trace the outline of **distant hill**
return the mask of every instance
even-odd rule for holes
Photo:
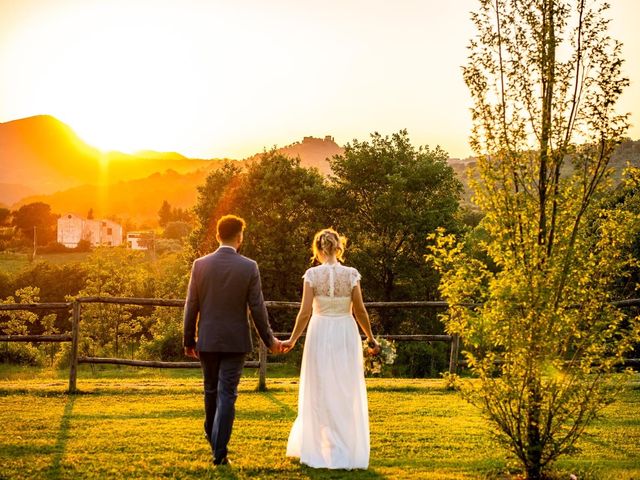
[[[66,124],[51,116],[41,115],[0,124],[0,184],[10,184],[12,188],[0,188],[0,202],[11,204],[15,202],[22,192],[46,194],[85,184],[106,184],[146,177],[154,173],[171,169],[179,173],[187,173],[207,166],[208,160],[188,159],[181,155],[173,152],[169,153],[146,151],[133,155],[116,152],[103,152],[87,144]]]
[[[640,167],[640,140],[634,140],[627,138],[618,146],[611,159],[610,166],[613,170],[613,177],[615,181],[619,181],[622,175],[623,170],[629,165],[636,167]],[[469,184],[468,178],[470,170],[475,167],[476,161],[476,157],[469,157],[464,159],[452,158],[449,159],[449,164],[454,170],[464,186],[463,197],[463,201],[467,202],[471,202],[472,193]]]
[[[335,155],[340,155],[344,152],[344,148],[339,146],[334,140],[332,136],[326,136],[323,138],[318,138],[311,136],[307,136],[300,142],[295,142],[287,146],[275,149],[277,152],[293,158],[299,157],[303,166],[310,168],[317,168],[323,175],[328,175],[331,170],[328,160]],[[250,161],[258,158],[263,154],[257,154],[246,160]]]
[[[171,206],[186,209],[195,205],[197,197],[197,186],[202,184],[210,170],[222,165],[222,161],[210,161],[207,168],[183,174],[170,170],[160,173],[155,173],[145,178],[118,182],[104,186],[85,185],[46,195],[37,195],[24,198],[11,207],[15,209],[23,205],[35,202],[43,202],[49,204],[54,212],[59,214],[74,213],[84,217],[91,208],[97,218],[127,218],[137,222],[155,222],[163,200],[167,200]]]
[[[0,204],[9,205],[13,210],[32,202],[41,201],[49,204],[55,213],[73,212],[83,216],[92,208],[96,216],[129,218],[135,221],[155,221],[162,201],[167,200],[173,207],[188,208],[194,205],[197,197],[197,186],[203,183],[208,173],[222,164],[222,160],[189,159],[176,152],[139,151],[132,155],[119,152],[102,152],[81,140],[70,127],[52,116],[42,115],[0,124]],[[278,150],[291,157],[300,157],[304,166],[317,168],[325,175],[331,170],[326,159],[343,152],[343,148],[337,145],[332,137],[316,138],[310,136]],[[241,162],[259,158],[261,154],[257,154]]]

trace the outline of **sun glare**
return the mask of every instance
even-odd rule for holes
[[[202,85],[197,75],[199,58],[202,52],[195,41],[181,29],[180,13],[170,9],[156,8],[128,7],[124,16],[120,2],[98,3],[87,2],[81,9],[76,5],[72,16],[63,10],[56,11],[53,19],[34,16],[32,28],[23,29],[23,35],[17,35],[12,51],[23,51],[36,45],[40,51],[33,58],[32,70],[36,71],[46,65],[53,70],[23,76],[35,84],[32,89],[36,93],[31,100],[35,110],[54,114],[72,126],[86,142],[105,151],[112,150],[131,152],[150,148],[170,148],[180,141],[180,132],[168,131],[168,125],[175,124],[175,118],[194,118],[210,86]]]

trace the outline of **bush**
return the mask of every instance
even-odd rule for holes
[[[143,339],[140,348],[140,354],[143,358],[151,360],[172,361],[185,361],[183,345],[183,331],[181,319],[161,314],[157,318],[154,313],[154,319],[157,323],[152,327],[152,339]]]
[[[42,356],[36,347],[29,343],[11,343],[7,342],[4,347],[0,347],[0,363],[7,363],[15,365],[42,366]]]
[[[92,248],[91,247],[91,243],[89,240],[81,239],[73,250],[77,252],[90,252]]]
[[[66,253],[74,250],[68,248],[64,245],[58,242],[51,242],[46,245],[38,248],[38,253],[44,254],[59,253]]]
[[[397,358],[394,365],[393,371],[394,375],[408,377],[438,377],[440,373],[448,369],[449,361],[449,344],[442,342],[397,342]]]

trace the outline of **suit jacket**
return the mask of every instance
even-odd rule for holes
[[[184,312],[184,347],[196,347],[197,351],[216,352],[252,352],[251,331],[248,316],[248,307],[258,334],[267,347],[271,346],[273,334],[268,321],[268,316],[262,293],[259,270],[256,262],[237,253],[231,247],[222,247],[211,254],[198,258],[193,263]]]

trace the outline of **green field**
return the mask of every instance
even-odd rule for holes
[[[203,409],[198,371],[161,371],[145,369],[83,369],[77,382],[82,394],[66,396],[66,372],[2,367],[0,371],[0,479],[116,478],[327,479],[410,479],[507,478],[511,463],[492,438],[486,423],[475,408],[459,398],[458,394],[445,390],[442,381],[430,379],[368,379],[371,433],[371,465],[368,471],[331,471],[310,469],[284,456],[288,433],[296,414],[297,378],[271,376],[267,393],[255,392],[255,370],[245,372],[237,405],[237,419],[230,449],[231,467],[213,468],[209,448],[202,436]],[[573,472],[581,479],[640,479],[640,375],[630,388],[618,401],[604,410],[603,416],[591,425],[572,456],[563,458],[557,465],[555,477],[566,478]]]
[[[24,253],[20,253],[0,252],[0,271],[7,273],[16,273],[28,267],[30,263],[28,254]],[[70,252],[66,253],[37,254],[34,261],[45,261],[54,264],[76,263],[84,261],[90,254],[89,252]]]

